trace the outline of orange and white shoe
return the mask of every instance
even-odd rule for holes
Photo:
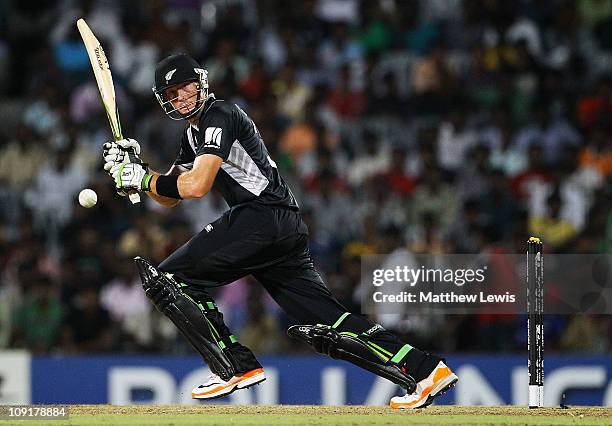
[[[257,368],[244,373],[234,376],[227,381],[224,380],[217,375],[213,374],[209,377],[207,381],[192,390],[192,399],[212,399],[222,397],[230,394],[236,390],[240,389],[244,389],[262,382],[266,379],[263,368]]]
[[[418,382],[415,391],[402,397],[397,396],[392,398],[390,402],[390,407],[396,409],[410,409],[423,408],[431,404],[436,397],[440,396],[456,384],[458,377],[441,360],[428,377]]]

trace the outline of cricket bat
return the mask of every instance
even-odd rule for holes
[[[93,70],[104,108],[105,108],[115,142],[123,138],[115,94],[112,76],[107,58],[101,45],[83,18],[77,21],[77,26],[88,54]],[[135,192],[129,194],[130,201],[134,204],[140,202],[140,198],[139,193]]]

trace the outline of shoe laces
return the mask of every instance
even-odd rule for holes
[[[198,386],[198,388],[204,388],[206,383],[208,383],[216,379],[222,380],[219,376],[213,373],[209,375],[203,383]]]
[[[217,378],[221,379],[219,378],[221,377],[216,374],[212,373],[208,376],[206,381],[210,381],[215,379]]]

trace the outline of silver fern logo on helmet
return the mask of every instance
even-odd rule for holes
[[[172,77],[174,73],[175,73],[177,69],[176,68],[165,74],[166,85],[167,84],[168,84]]]

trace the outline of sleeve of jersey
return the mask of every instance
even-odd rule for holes
[[[200,131],[198,137],[199,137],[196,155],[209,154],[217,155],[224,160],[228,158],[233,142],[231,122],[229,115],[219,111],[210,111],[206,116],[199,124]]]

